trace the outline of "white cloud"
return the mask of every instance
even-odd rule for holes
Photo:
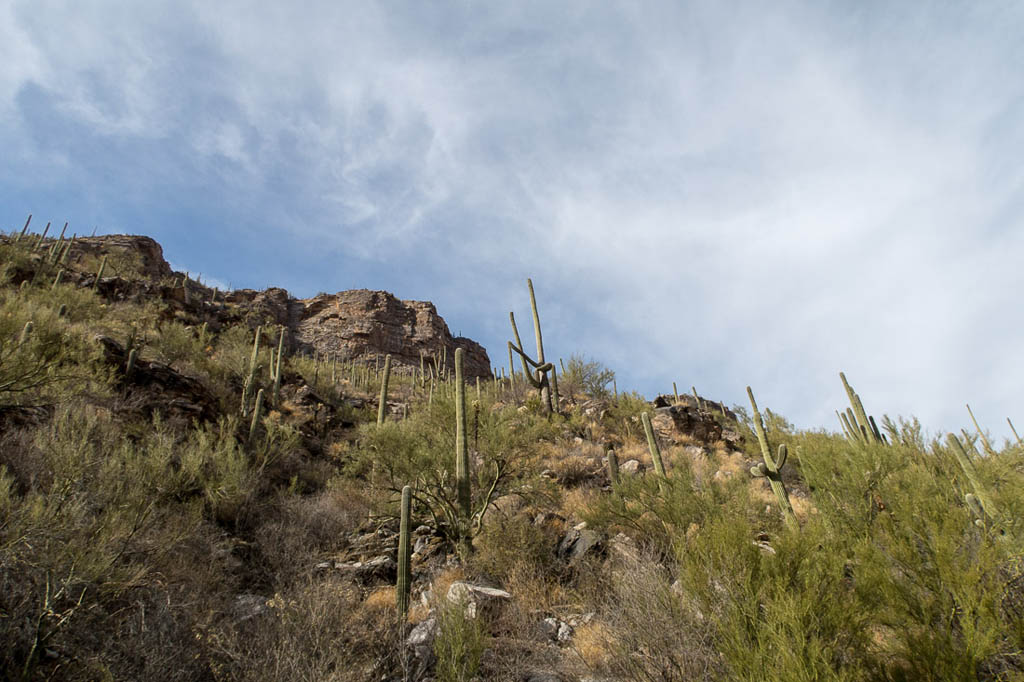
[[[164,175],[184,184],[193,174],[222,188],[223,204],[255,223],[244,228],[262,239],[296,240],[307,263],[297,281],[330,274],[330,254],[346,253],[398,288],[424,280],[439,307],[477,326],[500,363],[508,306],[525,307],[524,277],[534,275],[552,349],[594,354],[651,392],[678,381],[739,402],[751,382],[768,403],[804,424],[825,423],[843,398],[835,374],[844,368],[874,410],[916,414],[947,429],[963,422],[960,405],[968,397],[995,415],[1014,410],[1024,368],[1014,359],[1024,332],[1014,312],[1021,230],[1024,135],[1021,32],[1024,14],[1018,6],[963,3],[924,8],[742,3],[444,5],[399,7],[325,2],[252,8],[248,3],[77,3],[17,2],[0,11],[0,117],[28,178],[48,167],[61,178],[84,159],[46,145],[46,132],[20,97],[32,87],[47,98],[31,105],[112,143],[147,141],[158,149]]]

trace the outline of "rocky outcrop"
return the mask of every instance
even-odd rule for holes
[[[92,257],[96,260],[106,254],[108,259],[105,271],[108,275],[129,276],[136,273],[155,280],[174,275],[173,271],[164,258],[161,245],[150,237],[133,235],[107,235],[98,237],[76,237],[70,250],[68,263],[73,267]]]
[[[285,289],[273,287],[263,291],[239,290],[216,297],[213,290],[193,281],[188,281],[188,292],[182,285],[182,273],[175,273],[164,259],[161,245],[147,236],[107,235],[99,237],[76,238],[70,251],[65,281],[91,287],[97,261],[106,255],[105,276],[97,289],[110,300],[135,300],[142,296],[159,297],[197,324],[206,320],[215,331],[223,324],[246,320],[253,325],[281,325],[288,329],[291,352],[336,355],[341,361],[372,362],[375,357],[391,354],[394,370],[401,371],[420,367],[420,356],[443,358],[448,369],[453,369],[455,349],[464,348],[466,377],[490,377],[491,367],[486,350],[472,339],[454,336],[431,302],[402,300],[385,291],[352,290],[305,299],[295,299]],[[176,284],[168,281],[177,276]]]
[[[484,348],[468,338],[454,337],[432,303],[421,301],[403,301],[385,291],[350,290],[334,294],[322,294],[316,297],[297,301],[302,306],[292,327],[299,344],[326,354],[336,354],[342,359],[359,359],[378,354],[391,354],[393,366],[419,367],[421,356],[446,358],[449,370],[453,368],[455,349],[462,347],[465,353],[464,371],[468,377],[489,377],[491,372],[490,361]]]
[[[227,301],[242,307],[255,319],[265,324],[282,325],[290,330],[291,351],[336,356],[342,361],[370,362],[391,353],[393,370],[402,371],[419,367],[421,354],[429,360],[437,356],[450,370],[454,368],[454,351],[463,347],[465,354],[464,370],[467,377],[490,377],[491,365],[485,348],[469,338],[452,336],[447,325],[431,302],[402,300],[385,291],[351,290],[304,299],[293,299],[285,289],[271,288],[263,291],[239,290],[227,294]]]

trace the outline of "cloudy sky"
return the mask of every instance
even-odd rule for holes
[[[510,308],[528,322],[527,276],[535,281],[549,356],[583,353],[617,370],[620,385],[648,395],[696,385],[703,395],[740,404],[750,383],[761,401],[802,426],[836,427],[832,410],[846,404],[837,373],[844,369],[871,412],[919,416],[932,431],[966,425],[966,401],[995,435],[1007,435],[1006,416],[1024,427],[1024,323],[1020,267],[1024,244],[1024,8],[1020,2],[440,2],[213,2],[4,0],[0,13],[0,228],[19,228],[28,212],[82,232],[149,234],[177,267],[239,287],[283,286],[300,297],[352,288],[386,289],[403,298],[433,300],[451,328],[485,344],[495,365],[504,363]]]

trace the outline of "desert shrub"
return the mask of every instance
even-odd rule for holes
[[[673,546],[686,541],[686,535],[694,525],[700,527],[720,515],[726,506],[743,511],[752,521],[758,518],[747,502],[747,487],[741,479],[714,480],[699,484],[687,459],[682,458],[675,463],[669,478],[662,478],[652,473],[638,477],[623,476],[620,484],[612,494],[593,498],[593,502],[581,511],[582,518],[591,526],[606,530],[610,533],[625,531],[643,545],[665,555],[671,555]]]
[[[594,359],[588,359],[581,355],[573,354],[565,365],[565,371],[558,376],[559,393],[566,398],[571,398],[579,393],[589,398],[606,399],[611,395],[611,384],[615,377],[615,372]]]
[[[258,614],[244,620],[227,620],[210,627],[207,636],[215,638],[228,656],[228,664],[224,667],[218,679],[254,681],[322,680],[339,682],[361,679],[390,679],[399,668],[398,656],[400,635],[393,610],[363,607],[360,589],[341,578],[310,578],[273,595]]]
[[[488,635],[483,618],[468,618],[464,604],[446,602],[437,609],[438,633],[434,643],[434,652],[437,658],[435,672],[437,679],[443,682],[468,682],[475,677],[480,668],[481,659],[488,640]]]
[[[359,429],[359,445],[348,468],[350,475],[366,476],[378,487],[398,493],[405,484],[414,484],[414,496],[421,512],[426,510],[435,529],[453,540],[461,533],[454,519],[456,514],[455,463],[455,399],[436,395],[431,406],[422,406],[403,422],[386,422],[381,426],[366,424]],[[528,466],[535,456],[537,441],[555,438],[554,428],[548,421],[529,412],[522,413],[510,408],[490,410],[486,402],[478,411],[469,406],[467,443],[475,466],[471,466],[473,509],[480,514],[490,500],[523,489],[528,475]]]
[[[499,584],[506,584],[511,574],[525,569],[533,575],[557,575],[561,568],[556,556],[556,549],[561,536],[558,530],[549,524],[536,525],[528,515],[519,514],[496,520],[493,525],[486,527],[474,542],[475,551],[470,559],[471,568]]]

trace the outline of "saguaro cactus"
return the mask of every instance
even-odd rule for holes
[[[258,423],[260,419],[264,401],[264,389],[261,388],[257,393],[255,404],[249,431],[249,441],[252,442],[255,436]]]
[[[955,457],[971,486],[973,493],[965,495],[965,503],[982,519],[987,518],[997,521],[999,520],[999,513],[978,475],[969,455],[957,437],[953,434],[949,434],[947,438]],[[979,509],[983,514],[978,514]]]
[[[241,413],[243,417],[248,416],[248,401],[255,383],[256,369],[257,369],[259,348],[262,326],[258,326],[255,334],[253,348],[250,359],[249,370],[243,388],[241,404]]]
[[[992,455],[996,454],[994,449],[978,423],[969,404],[966,404],[967,410],[978,433],[983,446],[987,454]]]
[[[271,377],[273,382],[272,393],[272,400],[275,404],[279,401],[280,388],[282,380],[282,358],[285,335],[285,328],[281,326],[279,337],[279,341],[276,354],[276,364],[273,358],[271,362]]]
[[[411,548],[410,535],[411,487],[407,485],[402,488],[401,498],[399,539],[397,555],[398,565],[396,583],[396,603],[400,623],[404,623],[407,617],[409,607],[411,588]]]
[[[107,259],[107,257],[105,254],[102,259],[93,285],[93,289],[96,290],[104,272]]]
[[[383,373],[381,379],[381,383],[377,421],[378,427],[384,423],[387,410],[387,398],[391,364],[391,355],[387,354],[385,358]]]
[[[857,433],[861,434],[863,443],[885,443],[873,420],[869,418],[864,408],[860,398],[852,388],[848,382],[843,372],[840,372],[840,377],[849,399],[852,409],[852,413],[848,413],[851,419],[851,425]],[[856,419],[852,419],[855,415]]]
[[[618,459],[614,449],[609,449],[607,452],[607,460],[609,472],[609,478],[613,487],[618,487],[620,480]]]
[[[763,462],[751,469],[751,474],[755,476],[762,476],[767,478],[783,512],[784,519],[789,527],[797,527],[796,519],[786,490],[780,475],[780,470],[785,463],[787,452],[785,445],[780,445],[777,460],[772,457],[769,443],[762,418],[750,387],[748,385],[747,390],[753,413],[753,421],[762,453]]]
[[[657,440],[649,416],[648,412],[642,412],[641,417],[654,467],[656,474],[665,479],[666,474]]]
[[[530,358],[524,351],[513,313],[510,311],[510,321],[515,339],[515,343],[509,342],[509,347],[521,356],[524,374],[531,385],[539,390],[542,404],[548,413],[553,411],[550,381],[548,375],[553,369],[553,365],[545,361],[544,351],[539,316],[532,280],[527,280],[530,297],[537,347],[537,359]]]
[[[456,475],[457,497],[460,519],[463,526],[463,532],[468,532],[468,527],[471,515],[471,485],[469,473],[469,459],[467,441],[467,422],[463,368],[463,359],[464,351],[461,347],[455,350],[456,412]]]

